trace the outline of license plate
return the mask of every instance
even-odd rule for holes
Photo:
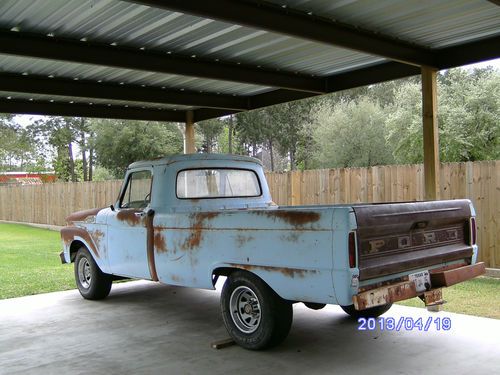
[[[429,289],[430,289],[431,285],[430,276],[428,271],[423,271],[415,273],[409,275],[409,281],[413,281],[415,284],[417,293],[418,292],[423,292]]]

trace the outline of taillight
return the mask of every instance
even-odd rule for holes
[[[352,268],[356,267],[356,241],[355,232],[350,232],[349,235],[349,247],[348,251],[349,259],[349,267]]]
[[[475,245],[476,243],[477,238],[477,234],[476,221],[474,217],[470,218],[470,235],[469,239],[470,241],[470,245]]]

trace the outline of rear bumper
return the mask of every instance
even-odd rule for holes
[[[384,286],[359,293],[353,296],[353,304],[357,310],[362,310],[372,307],[409,299],[414,297],[421,296],[426,305],[430,305],[442,303],[441,296],[441,288],[450,286],[473,278],[481,275],[485,273],[485,264],[482,262],[472,265],[464,266],[454,269],[431,272],[431,280],[432,288],[425,292],[417,292],[414,282],[406,281]]]

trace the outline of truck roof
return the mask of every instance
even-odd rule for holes
[[[248,162],[252,162],[257,164],[262,165],[261,161],[255,158],[247,156],[236,155],[228,154],[196,153],[197,154],[182,154],[162,157],[157,159],[138,161],[133,163],[129,165],[128,169],[154,165],[162,165],[171,164],[176,162],[187,161],[201,161],[212,160],[225,161]]]

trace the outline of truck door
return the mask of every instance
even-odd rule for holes
[[[126,186],[122,189],[118,204],[114,211],[110,211],[108,218],[108,256],[111,272],[116,275],[147,279],[151,278],[148,262],[147,245],[147,230],[146,226],[148,218],[147,213],[150,207],[150,203],[152,180],[152,171],[143,169],[129,172],[126,177]]]

